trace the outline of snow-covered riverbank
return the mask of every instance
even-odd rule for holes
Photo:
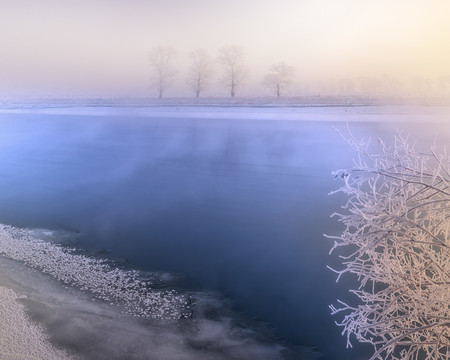
[[[127,117],[171,118],[200,119],[273,120],[308,121],[369,122],[385,122],[391,120],[397,123],[450,123],[450,106],[421,106],[411,105],[407,106],[385,105],[351,105],[347,106],[317,105],[296,106],[292,105],[251,105],[229,106],[225,104],[212,105],[192,105],[175,104],[169,105],[135,106],[130,107],[110,106],[71,106],[67,107],[57,106],[18,106],[14,108],[0,108],[0,114],[24,114],[90,116]]]
[[[43,328],[31,320],[27,314],[23,305],[17,301],[19,299],[19,295],[11,289],[6,287],[0,286],[0,359],[5,360],[45,359],[48,360],[69,360],[71,358],[65,351],[58,349],[51,344]]]

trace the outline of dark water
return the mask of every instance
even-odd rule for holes
[[[66,115],[0,114],[0,222],[23,226],[62,229],[80,232],[78,246],[93,251],[107,251],[109,256],[127,259],[130,266],[142,269],[180,273],[187,277],[183,287],[220,290],[233,301],[236,309],[254,318],[269,322],[279,338],[294,344],[317,347],[323,354],[323,359],[368,359],[367,347],[355,345],[353,350],[345,350],[345,342],[329,313],[328,305],[347,296],[345,280],[336,285],[334,274],[325,268],[338,262],[327,254],[331,243],[321,235],[339,233],[339,227],[329,216],[345,200],[341,195],[327,196],[328,192],[339,186],[330,175],[331,170],[350,166],[353,155],[331,126],[346,129],[343,123],[326,122],[219,119],[194,119],[115,116],[111,117]],[[355,136],[393,136],[396,127],[405,129],[422,144],[431,144],[436,132],[440,132],[442,142],[450,143],[446,124],[397,124],[391,117],[388,122],[350,124]]]

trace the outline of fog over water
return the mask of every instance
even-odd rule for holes
[[[253,319],[266,323],[281,343],[316,348],[323,355],[322,359],[367,359],[367,348],[355,345],[355,350],[345,350],[345,341],[329,313],[328,305],[339,298],[345,301],[350,280],[346,278],[336,286],[335,275],[325,268],[339,263],[328,254],[331,244],[322,234],[336,234],[341,228],[330,216],[345,201],[342,195],[327,196],[328,192],[340,186],[331,176],[331,171],[351,166],[353,154],[333,128],[346,129],[345,118],[378,119],[348,124],[355,137],[378,137],[391,140],[397,128],[402,129],[417,141],[417,146],[425,149],[433,143],[436,133],[438,145],[450,143],[449,123],[434,115],[404,112],[402,108],[383,114],[383,108],[350,107],[335,109],[325,108],[292,110],[296,115],[287,116],[288,110],[281,110],[279,119],[265,118],[264,110],[248,110],[254,118],[225,109],[210,109],[212,116],[197,116],[168,110],[165,115],[152,110],[96,109],[83,110],[4,112],[0,114],[0,222],[21,227],[50,229],[72,233],[52,240],[73,245],[91,255],[120,261],[125,268],[170,273],[177,279],[171,286],[179,290],[203,293],[214,291],[222,307],[231,302],[234,319],[243,317],[242,323],[261,331],[261,323],[251,325]],[[162,331],[168,336],[185,339],[178,330],[165,327]],[[35,307],[34,311],[43,323],[50,323],[49,315]],[[103,335],[95,326],[90,329],[100,340]],[[51,283],[55,293],[67,291]],[[144,342],[146,335],[143,329],[139,338]],[[196,347],[189,347],[194,360]],[[410,115],[415,122],[405,121]],[[159,332],[152,327],[153,336]]]

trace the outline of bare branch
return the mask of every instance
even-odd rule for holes
[[[343,321],[336,325],[343,327],[343,334],[347,336],[347,346],[351,346],[350,339],[354,336],[358,341],[372,344],[375,349],[371,359],[414,359],[441,360],[448,359],[450,343],[450,201],[450,160],[444,148],[442,156],[437,154],[435,144],[428,154],[418,153],[401,132],[395,137],[394,145],[390,146],[379,139],[379,154],[369,152],[368,142],[358,140],[349,132],[348,136],[341,135],[349,146],[358,153],[354,167],[333,172],[334,177],[343,181],[345,185],[332,193],[343,192],[350,198],[342,208],[346,212],[333,214],[346,227],[340,236],[327,236],[335,241],[330,252],[339,249],[352,249],[350,255],[342,256],[344,269],[338,270],[330,269],[338,274],[337,281],[346,273],[356,274],[359,284],[358,290],[349,290],[356,297],[355,304],[351,306],[339,301],[339,307],[330,306],[333,314],[345,314]]]
[[[219,49],[219,54],[217,60],[218,63],[222,65],[224,74],[223,79],[226,86],[230,88],[230,93],[231,97],[235,97],[236,88],[242,85],[247,76],[248,72],[248,68],[244,64],[244,52],[242,48],[238,46],[227,46]]]
[[[158,97],[162,99],[164,92],[169,84],[170,78],[174,76],[175,72],[172,66],[172,60],[175,55],[175,51],[171,47],[157,46],[151,49],[148,54],[148,59],[152,68],[153,72],[152,77],[152,85],[155,86],[158,92]]]
[[[213,62],[207,52],[201,49],[198,49],[190,53],[191,62],[191,66],[189,70],[189,74],[187,80],[188,85],[190,86],[195,93],[196,97],[200,97],[201,92],[205,90],[209,84],[209,79],[213,76],[214,72]]]

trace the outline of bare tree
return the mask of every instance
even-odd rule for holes
[[[158,97],[161,98],[169,83],[171,77],[175,76],[175,72],[172,63],[173,58],[175,55],[175,51],[171,47],[157,46],[151,49],[148,55],[148,58],[153,70],[152,83],[156,88],[158,92]]]
[[[277,97],[281,97],[282,90],[287,86],[291,84],[295,73],[295,69],[293,66],[289,66],[282,62],[274,64],[270,67],[270,73],[265,76],[263,83],[267,86],[271,88],[275,89]]]
[[[339,323],[347,337],[347,347],[351,347],[350,338],[353,334],[358,341],[373,344],[374,352],[370,359],[418,359],[437,360],[449,359],[450,350],[450,160],[444,149],[442,155],[436,154],[436,146],[432,147],[429,154],[416,152],[405,137],[400,132],[391,147],[380,141],[380,152],[376,154],[368,151],[368,144],[357,140],[350,134],[345,140],[357,153],[358,157],[351,169],[335,171],[334,175],[345,183],[339,191],[347,194],[349,198],[341,213],[334,214],[345,227],[341,236],[326,236],[335,240],[331,252],[342,248],[343,269],[334,270],[338,275],[337,282],[344,273],[355,274],[359,284],[358,288],[349,292],[354,295],[355,305],[339,301],[339,307],[331,306],[332,314],[344,313],[344,319]]]
[[[199,97],[201,92],[208,86],[210,79],[214,73],[213,61],[210,57],[207,52],[201,49],[198,49],[189,54],[192,62],[190,69],[188,77],[187,82],[194,92],[197,98]]]
[[[248,69],[246,67],[244,63],[244,52],[242,48],[238,46],[228,46],[219,49],[219,54],[217,60],[223,67],[224,75],[223,79],[226,86],[230,88],[230,96],[234,98],[236,89],[238,86],[242,85],[248,73]]]

